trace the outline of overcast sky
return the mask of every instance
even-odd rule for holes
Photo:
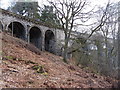
[[[109,0],[87,0],[91,2],[91,6],[100,5],[100,6],[104,6],[108,1]],[[10,6],[10,2],[13,1],[18,1],[16,0],[0,0],[0,4],[1,2],[0,7],[6,9],[7,9],[8,6]],[[47,0],[17,0],[20,1],[38,1],[40,6],[44,4],[47,4]],[[118,2],[120,0],[110,0],[110,2]]]
[[[108,0],[88,0],[89,2],[91,2],[91,5],[90,5],[91,7],[89,9],[95,6],[96,5],[96,6],[106,6],[107,3],[108,3]],[[0,0],[0,7],[4,9],[7,9],[9,5],[10,6],[10,3],[11,1],[23,1],[23,0]],[[45,5],[49,3],[47,3],[47,0],[34,0],[34,1],[38,1],[40,7],[43,6],[45,4]],[[120,0],[110,0],[111,3],[116,3],[116,2],[119,2]],[[83,27],[81,27],[82,29],[78,29],[78,31],[81,30],[81,32],[85,31],[85,29]],[[96,20],[93,20],[93,19],[89,20],[89,22],[87,22],[88,25],[90,23]],[[24,0],[24,1],[33,1],[33,0]],[[57,1],[57,0],[56,0]],[[92,21],[91,20],[92,20]],[[80,28],[80,27],[79,28]],[[82,30],[83,29],[83,30]],[[87,30],[87,29],[86,30]]]

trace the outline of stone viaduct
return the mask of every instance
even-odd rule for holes
[[[44,50],[55,54],[57,55],[61,55],[61,48],[62,44],[61,43],[63,42],[64,38],[64,33],[61,29],[57,29],[49,27],[37,21],[20,15],[16,14],[13,13],[3,9],[0,9],[0,29],[4,31],[4,30],[9,31],[11,31],[12,35],[16,37],[20,38],[28,42],[29,43],[31,43],[41,50],[44,51]]]

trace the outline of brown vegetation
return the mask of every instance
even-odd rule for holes
[[[21,87],[42,88],[66,88],[111,88],[116,81],[116,80],[113,79],[109,77],[105,77],[89,72],[91,71],[85,70],[84,70],[76,66],[68,64],[65,64],[62,60],[63,58],[59,56],[56,56],[50,53],[46,52],[42,52],[38,54],[39,51],[33,46],[21,40],[10,36],[4,33],[3,34],[2,40],[3,44],[3,50],[2,54],[3,58],[2,65],[0,65],[0,69],[1,67],[3,70],[2,75],[4,86],[5,87],[12,87],[10,88],[16,87],[23,88]]]

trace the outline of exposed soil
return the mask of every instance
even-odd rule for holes
[[[2,45],[3,43],[2,54],[3,58],[2,63],[0,66],[1,69],[2,67],[2,73],[3,87],[12,88],[55,88],[113,88],[111,87],[115,86],[116,80],[109,77],[105,77],[98,75],[95,74],[91,72],[70,64],[67,64],[62,61],[62,57],[51,54],[51,53],[39,51],[37,48],[30,44],[17,38],[11,36],[5,33],[2,33]]]

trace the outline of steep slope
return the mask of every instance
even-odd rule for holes
[[[3,33],[2,36],[2,45],[3,43],[2,54],[3,58],[2,65],[0,65],[0,68],[2,68],[2,77],[4,85],[4,87],[9,87],[13,88],[14,87],[18,87],[22,88],[22,87],[43,88],[75,88],[110,88],[112,87],[114,82],[116,82],[114,79],[107,77],[100,76],[84,70],[75,66],[66,64],[62,62],[62,57],[53,55],[53,54],[46,52],[39,51],[37,48],[32,45],[31,45],[26,42],[19,39]]]

